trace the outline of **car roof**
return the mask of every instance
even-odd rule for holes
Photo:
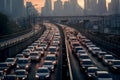
[[[23,69],[19,69],[14,72],[24,71],[25,72],[27,70]]]
[[[40,67],[37,69],[48,69],[48,67]]]
[[[88,69],[98,69],[98,67],[88,67]]]
[[[106,71],[97,71],[97,74],[101,74],[104,73],[108,74],[108,72]]]

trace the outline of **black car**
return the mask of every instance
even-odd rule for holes
[[[50,78],[50,74],[51,76],[50,70],[46,67],[39,67],[38,70],[37,70],[35,75],[36,79],[44,80],[48,79],[49,80]]]
[[[112,63],[112,65],[110,65],[110,69],[115,72],[120,72],[120,60],[113,60]]]
[[[4,78],[4,80],[17,80],[17,76],[14,74],[8,74],[10,75],[5,75]]]
[[[28,72],[24,69],[18,69],[20,70],[16,70],[15,73],[18,80],[27,80],[28,76]]]
[[[17,61],[17,63],[16,68],[19,69],[24,69],[29,70],[30,68],[31,63],[30,62],[29,58],[19,58]]]
[[[8,64],[5,62],[1,63],[0,64],[0,71],[1,69],[4,73],[5,74],[9,73],[10,69]]]

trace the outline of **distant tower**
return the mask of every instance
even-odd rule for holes
[[[98,0],[98,14],[101,15],[102,14],[106,14],[107,13],[106,0]]]
[[[70,6],[70,11],[71,15],[70,13],[71,16],[81,15],[82,13],[82,9],[78,3],[78,0],[69,0]]]
[[[61,0],[57,0],[56,2],[55,0],[54,7],[54,16],[62,16],[62,12],[63,8],[62,5],[62,1]]]
[[[52,14],[52,1],[50,0],[45,0],[45,5],[42,9],[42,15],[45,16],[51,16]]]
[[[120,0],[111,0],[111,2],[109,6],[109,12],[112,14],[116,14],[120,13]]]
[[[90,14],[90,10],[91,6],[90,8],[91,4],[91,0],[84,0],[84,15],[89,15]]]

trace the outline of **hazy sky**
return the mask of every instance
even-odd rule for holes
[[[27,0],[29,1],[30,1],[34,4],[38,4],[37,8],[43,7],[44,6],[44,2],[45,0]],[[85,0],[78,0],[78,2],[83,9],[84,6],[84,2],[83,1]],[[107,1],[107,5],[111,0],[106,0]],[[52,0],[52,2],[56,1],[57,0]],[[68,0],[64,0],[62,1],[66,1]],[[24,0],[26,1],[28,1],[26,0]]]

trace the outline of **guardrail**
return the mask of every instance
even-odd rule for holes
[[[0,48],[3,48],[10,45],[15,44],[29,38],[34,35],[38,33],[39,32],[41,28],[37,29],[38,30],[35,29],[28,33],[24,35],[20,36],[17,37],[12,39],[1,42],[0,43]]]
[[[67,57],[68,65],[69,70],[70,80],[73,80],[73,77],[72,72],[70,59],[68,46],[67,44],[66,35],[64,31],[63,30],[65,38],[66,50]],[[57,24],[61,26],[63,25]]]

